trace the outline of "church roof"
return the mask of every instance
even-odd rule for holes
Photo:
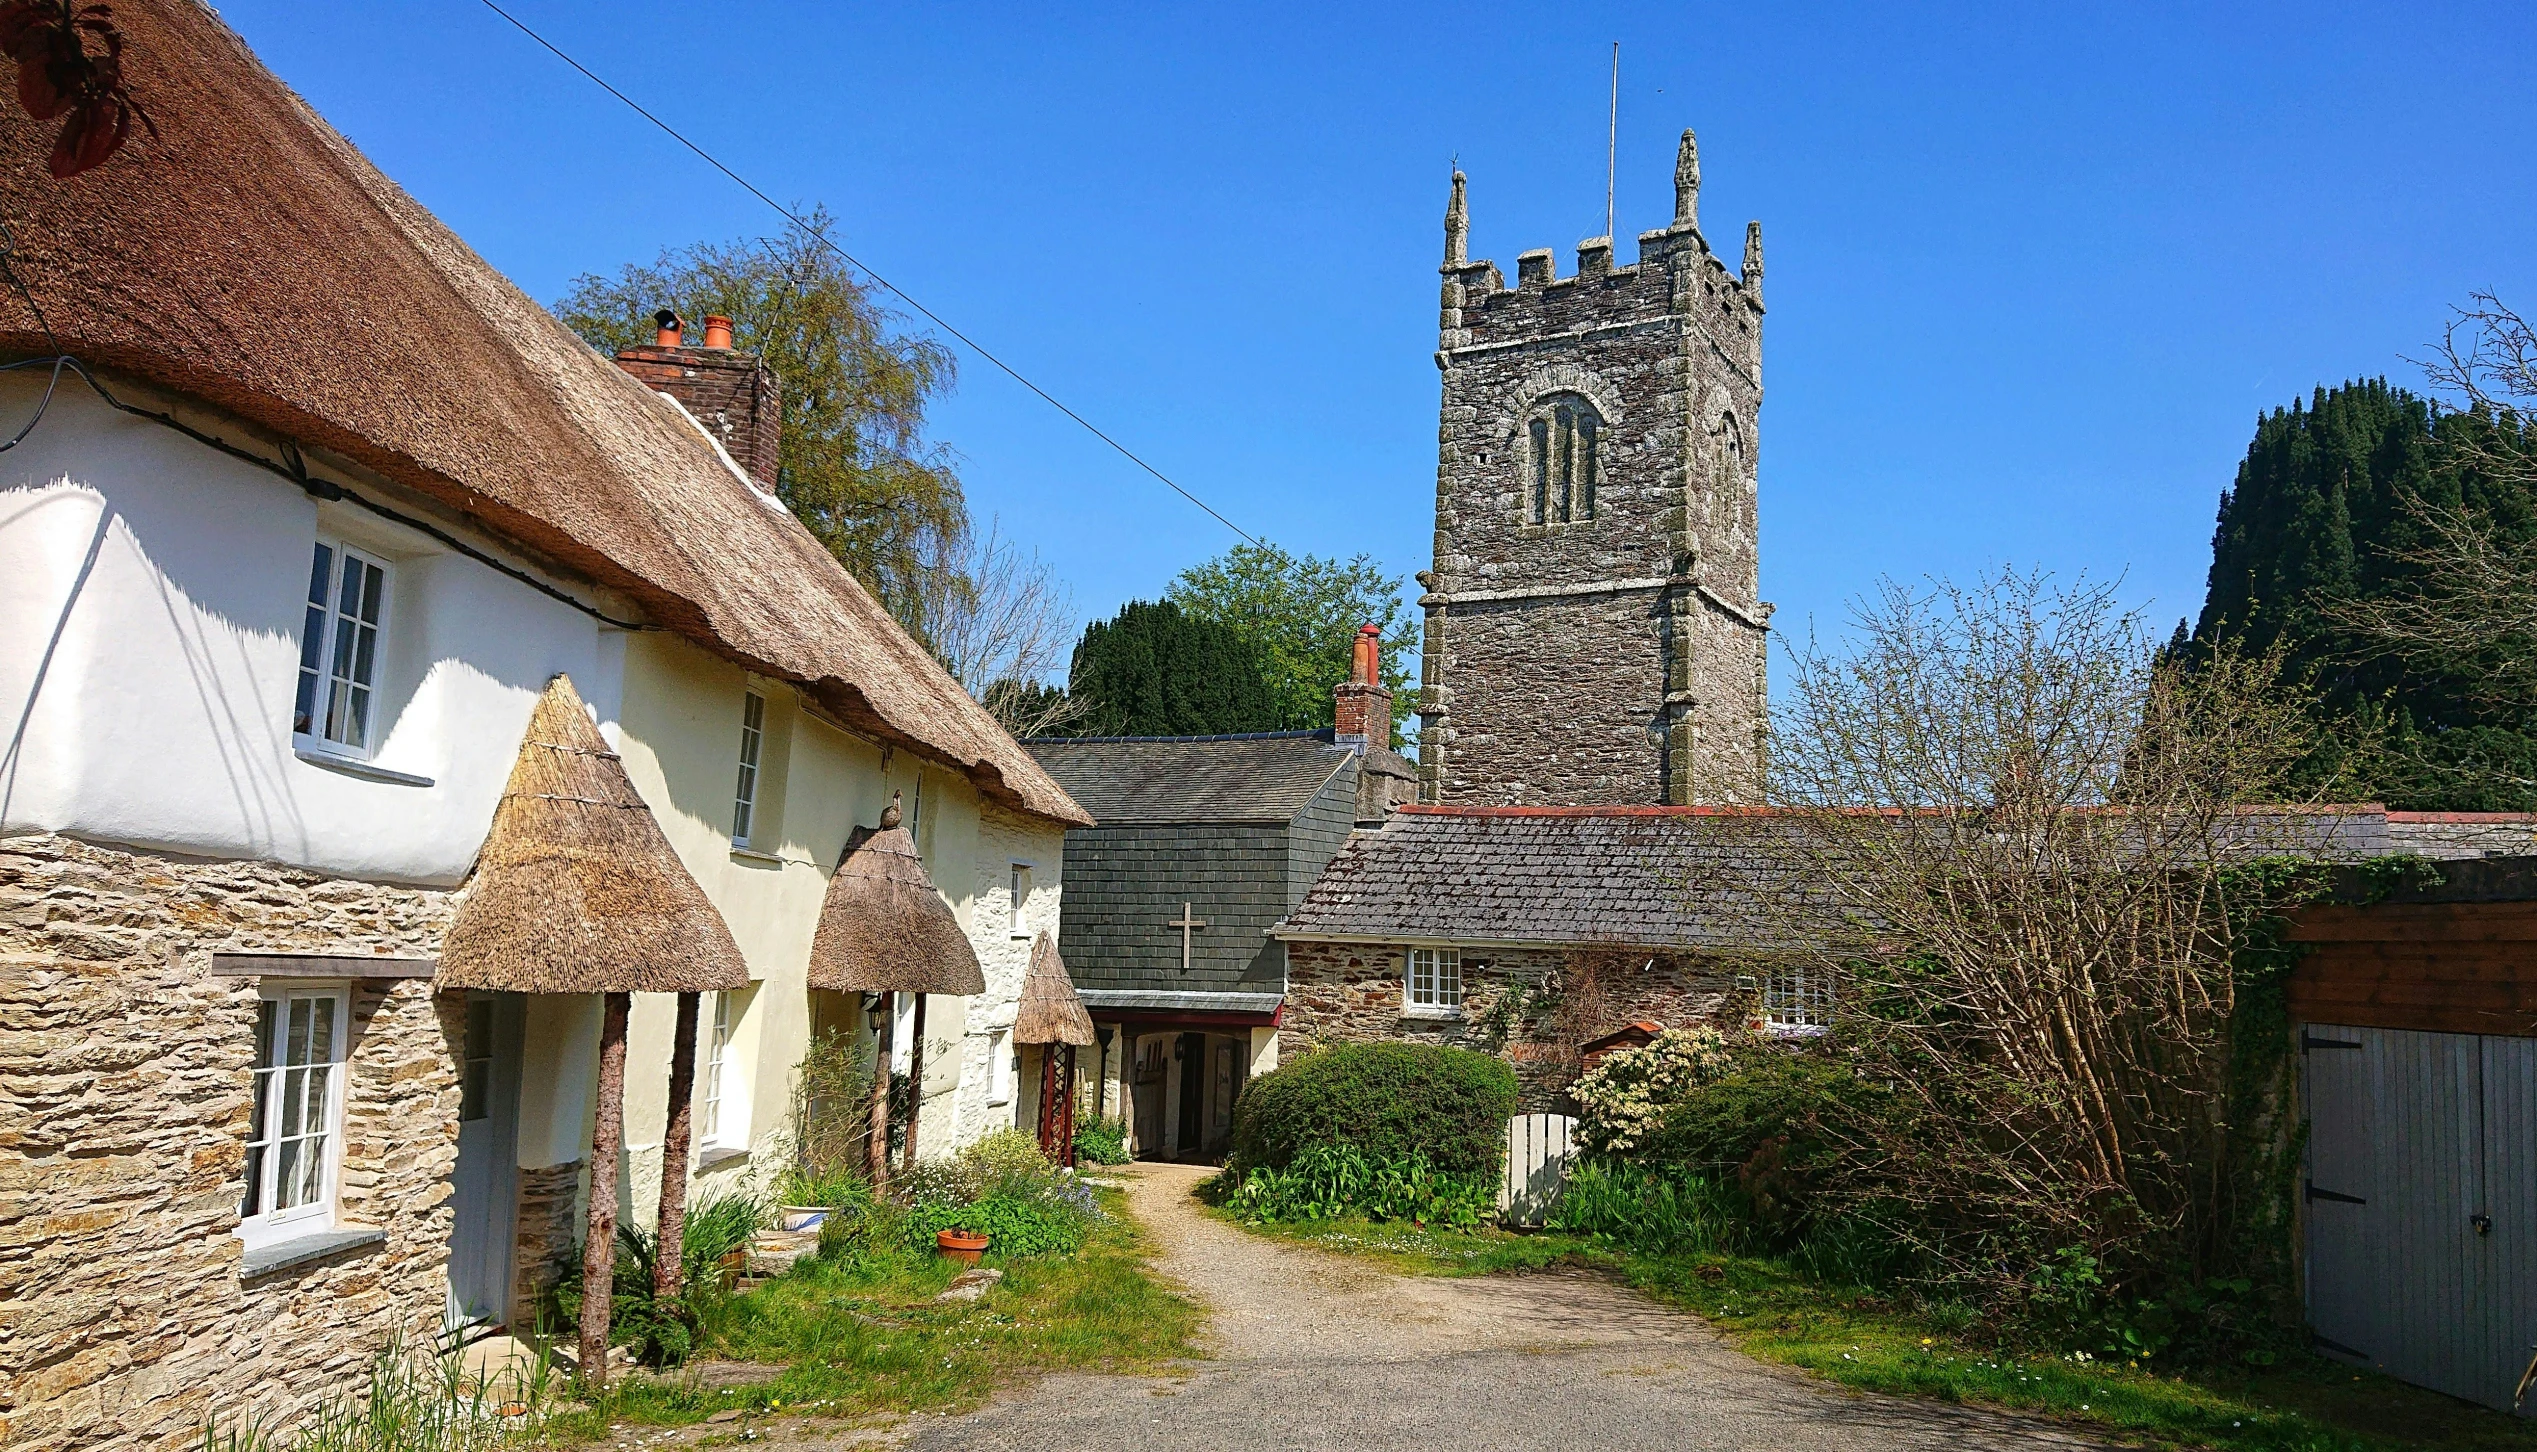
[[[42,310],[40,318],[14,288],[0,288],[0,348],[20,356],[65,352],[210,403],[300,445],[350,461],[637,603],[652,621],[760,674],[796,683],[851,729],[958,766],[990,799],[1070,825],[1090,819],[782,506],[750,485],[679,408],[598,354],[451,234],[279,81],[197,0],[117,6],[124,76],[156,124],[96,169],[62,182],[46,173],[54,126],[0,106],[0,206],[14,229],[13,265]]]
[[[1328,731],[1188,737],[1035,738],[1023,744],[1055,780],[1103,826],[1173,823],[1287,823],[1304,813],[1327,783],[1356,755],[1352,747],[1337,743]]]

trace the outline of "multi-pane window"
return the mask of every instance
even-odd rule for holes
[[[329,1215],[340,1129],[343,1055],[347,1034],[345,993],[341,988],[268,990],[259,998],[242,1219],[249,1234],[303,1221],[321,1222]]]
[[[1599,466],[1599,415],[1579,397],[1562,396],[1549,401],[1530,422],[1529,522],[1536,525],[1567,523],[1594,518]]]
[[[468,996],[460,1082],[461,1086],[460,1122],[473,1122],[489,1116],[493,1057],[494,1001],[489,993],[473,993]]]
[[[1010,917],[1009,934],[1016,938],[1028,936],[1025,926],[1024,915],[1031,889],[1031,868],[1029,864],[1013,863],[1010,867]]]
[[[760,762],[765,716],[765,699],[751,691],[745,695],[737,782],[731,839],[735,846],[749,846],[756,812],[756,799],[760,778]]]
[[[1001,1029],[990,1037],[988,1064],[989,1070],[988,1103],[1001,1104],[1011,1101],[1016,1076],[1011,1031]]]
[[[730,1029],[731,994],[722,992],[712,994],[713,1007],[707,1040],[703,1078],[704,1092],[699,1130],[701,1140],[713,1143],[721,1143],[725,1083]]]
[[[1821,971],[1794,966],[1781,968],[1764,976],[1761,986],[1761,1009],[1766,1032],[1785,1037],[1812,1036],[1829,1030],[1833,1009],[1833,984]]]
[[[386,566],[380,562],[334,542],[316,542],[305,609],[300,665],[294,712],[294,732],[359,754],[370,747],[380,632],[386,600]]]
[[[1463,1002],[1458,948],[1440,948],[1413,948],[1408,950],[1406,1005],[1414,1009],[1458,1010]]]

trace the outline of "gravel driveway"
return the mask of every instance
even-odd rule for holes
[[[1399,1276],[1328,1252],[1252,1235],[1204,1216],[1189,1193],[1206,1169],[1152,1164],[1130,1171],[1132,1210],[1151,1229],[1158,1268],[1211,1308],[1206,1359],[1165,1377],[1048,1376],[966,1416],[914,1418],[898,1430],[911,1448],[1494,1448],[1970,1449],[2101,1446],[2042,1424],[1939,1405],[1855,1394],[1739,1355],[1702,1322],[1590,1275],[1540,1274],[1461,1279]]]

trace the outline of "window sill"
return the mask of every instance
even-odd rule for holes
[[[354,1250],[386,1243],[385,1231],[371,1227],[348,1226],[318,1231],[247,1249],[241,1257],[238,1273],[240,1281],[250,1281]]]
[[[1408,1005],[1401,1010],[1401,1018],[1428,1021],[1458,1021],[1464,1018],[1464,1012],[1458,1007],[1435,1005]]]
[[[1805,1040],[1823,1037],[1831,1031],[1828,1025],[1767,1025],[1764,1030],[1765,1037],[1777,1040]]]
[[[743,846],[733,846],[730,850],[730,856],[741,861],[757,865],[783,866],[785,859],[778,855]]]
[[[383,783],[428,788],[436,784],[434,778],[396,771],[351,758],[303,747],[294,747],[294,754],[300,761],[349,776]]]
[[[698,1155],[695,1168],[699,1172],[714,1170],[730,1164],[749,1161],[750,1151],[744,1147],[720,1146],[705,1146]]]

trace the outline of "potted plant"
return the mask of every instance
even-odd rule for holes
[[[985,1232],[976,1232],[961,1228],[948,1228],[937,1232],[938,1253],[969,1266],[976,1266],[988,1245],[990,1237]]]

